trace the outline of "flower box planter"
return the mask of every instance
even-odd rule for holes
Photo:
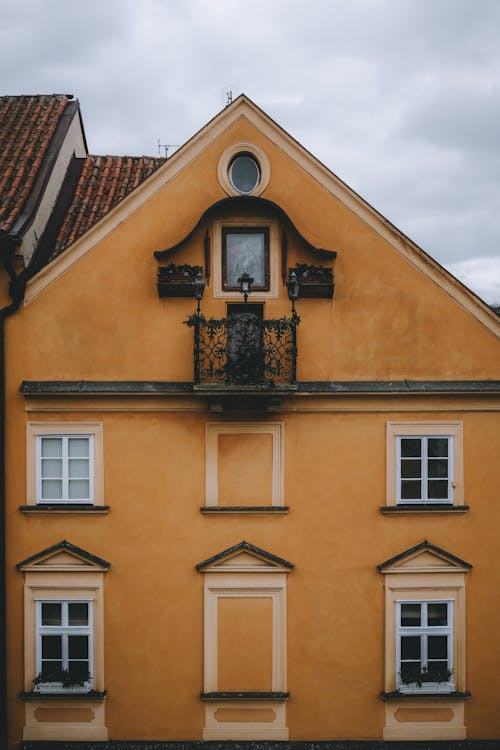
[[[193,266],[186,264],[177,266],[171,262],[168,266],[160,267],[158,271],[158,292],[160,298],[169,297],[194,297],[194,282],[196,278],[202,271],[201,266]]]
[[[89,682],[84,683],[83,685],[75,684],[65,687],[64,687],[62,682],[51,682],[49,683],[42,683],[35,686],[33,692],[41,695],[39,696],[58,694],[58,695],[77,694],[88,694],[92,689]]]
[[[455,692],[455,684],[452,682],[446,682],[440,683],[434,682],[424,683],[420,686],[416,683],[400,684],[398,691],[402,694],[408,695],[439,694],[449,694]]]
[[[321,298],[332,299],[334,292],[334,279],[333,270],[327,267],[301,264],[297,264],[294,268],[290,268],[290,273],[295,272],[299,285],[299,298]]]

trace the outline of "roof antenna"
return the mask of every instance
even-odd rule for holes
[[[239,91],[239,86],[237,81],[231,83],[224,88],[222,93],[223,105],[225,107],[229,106],[238,95]]]
[[[180,144],[161,144],[160,141],[159,137],[157,142],[158,148],[158,152],[160,156],[162,155],[162,151],[160,150],[164,149],[165,158],[168,158],[168,149],[171,148],[178,148]]]

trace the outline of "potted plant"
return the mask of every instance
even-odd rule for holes
[[[429,669],[424,666],[417,674],[413,674],[398,672],[398,691],[404,694],[431,693],[439,692],[444,693],[450,693],[454,691],[455,687],[453,680],[453,670],[446,668],[437,668]]]
[[[299,298],[325,298],[332,299],[334,291],[334,277],[332,268],[298,263],[295,267],[290,269],[290,273],[294,272],[299,283]]]
[[[188,264],[178,265],[172,263],[158,269],[158,292],[160,297],[193,297],[195,288],[194,282],[198,275],[202,274],[202,267],[197,265],[193,266]]]

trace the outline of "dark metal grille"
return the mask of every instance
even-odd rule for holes
[[[207,383],[235,385],[268,385],[295,382],[297,350],[296,343],[296,329],[299,322],[299,317],[264,320],[252,313],[245,313],[237,316],[219,319],[205,319],[203,315],[194,314],[185,323],[194,329],[194,383]]]

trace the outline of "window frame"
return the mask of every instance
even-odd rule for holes
[[[59,422],[28,422],[26,433],[26,498],[27,506],[34,506],[43,511],[43,509],[69,509],[90,508],[104,506],[103,447],[103,422]],[[68,438],[77,437],[89,439],[89,499],[70,499],[63,494],[62,499],[41,499],[41,463],[40,446],[42,437],[49,437]],[[67,466],[62,469],[67,471]]]
[[[430,435],[396,435],[396,504],[414,504],[418,505],[423,503],[440,504],[453,504],[454,489],[453,472],[453,452],[454,436],[450,434]],[[437,438],[447,440],[448,448],[447,462],[448,468],[446,480],[448,485],[446,498],[429,498],[428,481],[434,479],[429,477],[428,470],[429,451],[428,450],[428,441]],[[421,474],[420,479],[416,478],[403,478],[401,472],[402,460],[406,460],[401,454],[401,441],[408,438],[421,440],[421,453],[420,458]],[[402,481],[420,481],[421,489],[421,498],[402,498]],[[435,478],[441,480],[445,478]]]
[[[269,265],[268,269],[269,277],[269,285],[267,290],[259,289],[252,285],[251,300],[256,301],[279,298],[281,286],[280,271],[280,227],[277,219],[264,216],[244,216],[240,215],[225,219],[217,219],[212,222],[211,229],[211,246],[213,250],[212,274],[213,280],[213,294],[216,299],[240,301],[242,296],[239,287],[224,289],[223,260],[223,230],[247,228],[252,229],[267,228],[269,233],[268,253]]]
[[[88,670],[91,676],[81,685],[73,685],[64,687],[62,682],[40,682],[34,688],[34,692],[45,693],[51,693],[56,692],[61,693],[87,693],[92,690],[93,682],[93,601],[89,599],[41,599],[35,598],[36,616],[36,674],[40,675],[43,671],[42,660],[42,636],[47,635],[60,635],[62,639],[61,660],[63,670],[68,669],[69,656],[68,641],[69,635],[85,635],[88,639]],[[88,607],[88,624],[84,626],[69,626],[68,621],[68,604],[86,603]],[[58,626],[50,625],[43,625],[41,621],[41,612],[44,603],[61,603],[62,624]]]
[[[36,434],[36,503],[41,505],[46,504],[93,504],[94,492],[94,440],[92,434],[65,434]],[[62,472],[61,476],[62,488],[61,498],[42,498],[42,484],[45,479],[42,472],[42,441],[45,439],[61,439],[61,449]],[[88,479],[83,480],[89,482],[89,490],[87,498],[70,498],[69,484],[70,480],[69,473],[69,441],[72,439],[83,439],[88,441]]]
[[[435,508],[444,510],[455,507],[465,506],[463,472],[463,421],[435,421],[392,421],[386,423],[386,506],[403,509],[424,510],[428,508]],[[447,499],[401,499],[400,487],[401,483],[401,469],[400,442],[402,437],[413,437],[422,438],[445,437],[449,439],[449,487],[451,491]]]
[[[455,685],[453,675],[454,666],[453,661],[454,646],[453,639],[453,626],[454,602],[453,598],[433,599],[420,599],[407,598],[396,600],[396,686],[398,691],[402,693],[409,692],[416,694],[453,692]],[[421,654],[420,659],[421,669],[428,668],[428,638],[433,635],[447,637],[447,669],[453,672],[450,678],[447,682],[428,681],[417,686],[416,681],[412,683],[403,683],[401,676],[401,638],[406,637],[421,637]],[[401,626],[401,608],[401,604],[421,604],[421,615],[422,621],[425,615],[426,625],[414,626]],[[427,618],[428,604],[447,604],[447,626],[429,626]]]
[[[222,290],[226,292],[240,292],[239,284],[231,285],[228,279],[228,236],[249,234],[252,235],[262,235],[264,248],[264,284],[259,284],[253,283],[251,288],[253,292],[268,292],[271,286],[270,269],[270,229],[269,225],[229,225],[223,224],[221,232],[222,246],[221,250],[222,256]]]

